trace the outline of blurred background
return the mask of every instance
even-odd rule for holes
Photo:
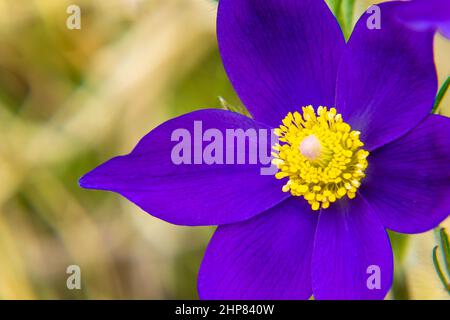
[[[119,0],[99,1],[77,0],[0,0],[0,299],[197,299],[196,286],[197,270],[213,228],[189,228],[170,225],[150,216],[116,194],[79,189],[77,181],[82,174],[115,155],[128,153],[142,136],[159,124],[175,116],[203,107],[220,107],[218,95],[235,105],[240,103],[226,77],[220,59],[215,38],[216,3],[210,0]],[[436,241],[432,232],[408,237],[393,235],[397,263],[395,288],[388,298],[449,299],[433,268],[431,253]],[[437,36],[435,50],[440,83],[450,74],[450,43]],[[77,264],[81,268],[82,290],[69,290],[66,286],[66,267]],[[71,3],[81,6],[81,30],[70,30],[66,28],[67,8]],[[355,18],[359,15],[371,2],[356,1]],[[450,96],[443,101],[441,113],[450,116]],[[449,220],[442,225],[450,229]]]

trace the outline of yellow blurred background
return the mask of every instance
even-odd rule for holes
[[[0,299],[196,299],[196,277],[201,257],[214,228],[191,228],[174,226],[152,217],[116,194],[79,189],[77,181],[82,174],[115,155],[128,153],[141,137],[157,125],[175,116],[203,107],[219,107],[218,95],[232,104],[240,103],[226,77],[220,59],[215,38],[216,4],[209,0],[119,0],[99,1],[77,0],[0,0]],[[408,245],[397,265],[408,288],[402,295],[391,294],[389,298],[449,299],[432,266],[431,252],[436,242],[432,232],[408,237]],[[450,74],[450,43],[437,36],[435,50],[440,83]],[[81,266],[82,290],[69,290],[66,286],[66,268],[70,265]],[[81,7],[81,30],[70,30],[66,28],[67,6],[75,3]],[[443,102],[442,113],[450,117],[450,94]],[[369,1],[357,1],[356,17],[368,6]],[[444,226],[450,227],[448,219]]]

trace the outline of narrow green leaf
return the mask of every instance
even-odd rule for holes
[[[438,246],[435,246],[433,250],[433,263],[440,280],[444,286],[444,287],[448,292],[450,295],[450,285],[447,281],[444,275],[440,266],[438,255]]]
[[[445,266],[448,275],[450,278],[450,249],[448,236],[446,232],[445,228],[441,228],[439,231],[440,240],[441,248],[442,253]]]
[[[439,109],[441,102],[443,99],[450,85],[450,77],[448,77],[440,89],[435,99],[435,102],[432,111],[433,114],[437,114],[439,111]]]

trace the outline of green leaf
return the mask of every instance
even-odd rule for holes
[[[440,261],[438,254],[439,247],[440,247],[447,273],[447,276],[450,277],[450,250],[448,236],[444,228],[440,228],[439,230],[435,229],[436,233],[438,237],[439,245],[435,246],[433,249],[432,257],[434,266],[439,278],[443,285],[446,291],[450,294],[450,283],[444,274],[443,270],[441,266]]]
[[[435,99],[435,102],[432,111],[433,114],[437,114],[439,112],[439,108],[442,101],[450,85],[450,77],[448,77],[440,89]]]
[[[446,279],[443,273],[439,263],[439,260],[437,252],[438,252],[438,246],[435,246],[433,250],[433,263],[440,280],[442,283],[444,287],[449,293],[450,295],[450,285],[448,284]]]
[[[448,236],[444,228],[440,228],[439,232],[441,249],[447,273],[450,278],[450,249]]]

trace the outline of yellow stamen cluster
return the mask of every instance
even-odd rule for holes
[[[362,180],[365,176],[364,172],[368,165],[367,158],[370,153],[361,148],[364,144],[359,140],[360,132],[352,130],[350,126],[343,121],[341,114],[337,114],[336,108],[319,107],[316,114],[312,106],[302,107],[302,115],[298,112],[290,113],[282,120],[283,125],[275,130],[275,134],[279,136],[280,143],[273,146],[273,162],[280,171],[275,175],[277,179],[290,178],[282,189],[285,193],[290,191],[293,196],[303,196],[311,206],[313,210],[326,209],[335,201],[346,196],[351,199],[355,197]]]

